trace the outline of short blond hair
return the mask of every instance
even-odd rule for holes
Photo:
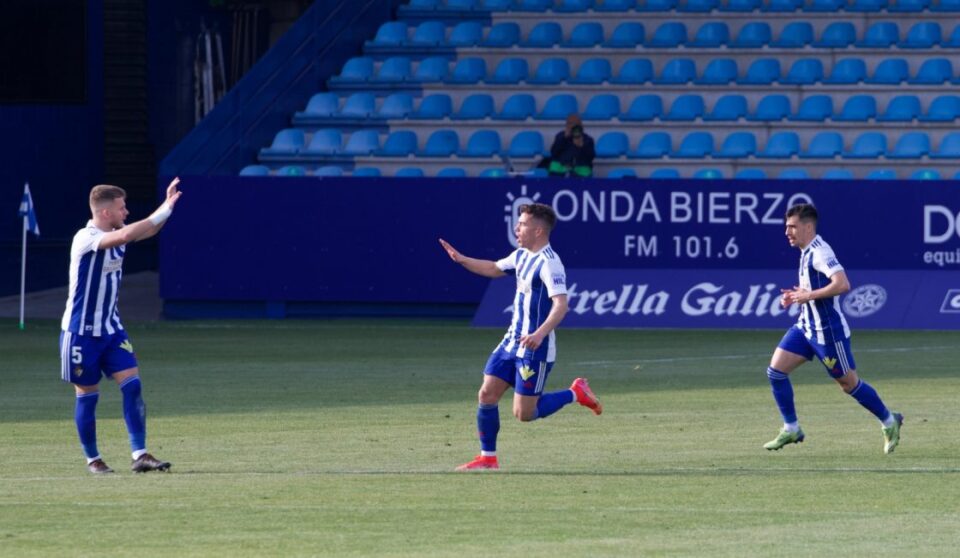
[[[111,185],[98,185],[91,189],[89,200],[91,208],[95,208],[105,203],[109,203],[117,199],[125,199],[127,195],[124,189],[120,187]]]

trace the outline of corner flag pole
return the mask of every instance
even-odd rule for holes
[[[24,314],[25,304],[25,284],[26,266],[27,232],[29,231],[38,237],[40,233],[31,194],[29,188],[29,184],[25,184],[23,195],[19,210],[19,215],[23,218],[22,245],[21,274],[20,309],[20,317],[19,326],[20,330],[24,330],[25,326]]]
[[[27,246],[26,242],[27,238],[28,222],[28,218],[25,214],[23,217],[22,238],[21,280],[20,299],[19,328],[21,330],[25,330],[25,322],[24,318],[25,310],[25,286],[26,264],[26,254]]]

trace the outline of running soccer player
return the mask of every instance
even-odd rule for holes
[[[443,239],[438,240],[452,260],[472,272],[485,277],[496,278],[509,274],[516,276],[517,287],[514,299],[511,323],[503,339],[490,356],[485,366],[483,382],[478,395],[479,403],[477,419],[481,453],[471,461],[458,467],[458,471],[498,469],[496,443],[500,425],[498,402],[509,387],[514,387],[513,414],[519,420],[525,422],[546,418],[573,401],[591,409],[596,415],[602,414],[602,406],[584,378],[576,378],[569,389],[543,394],[546,380],[554,364],[556,352],[555,330],[567,312],[568,307],[564,268],[559,257],[549,244],[549,236],[556,223],[556,216],[551,206],[535,203],[519,206],[520,215],[514,230],[519,248],[505,258],[495,262],[466,257]]]
[[[800,249],[799,284],[791,289],[782,289],[781,304],[785,308],[792,304],[801,305],[797,323],[788,330],[775,350],[767,371],[773,395],[783,418],[784,426],[776,438],[763,446],[768,450],[778,450],[788,444],[803,442],[805,435],[799,425],[794,404],[794,396],[789,374],[802,364],[815,356],[841,388],[875,416],[881,423],[885,441],[884,453],[891,454],[899,443],[903,415],[888,410],[873,387],[858,377],[850,341],[850,330],[840,307],[839,295],[851,290],[848,278],[830,246],[817,233],[818,212],[812,204],[800,204],[789,208],[785,218],[785,233],[790,245]]]
[[[122,391],[122,407],[132,451],[131,469],[135,472],[170,469],[171,464],[157,459],[146,451],[146,418],[137,363],[134,350],[120,321],[117,304],[126,244],[154,236],[163,226],[181,195],[177,188],[180,179],[175,178],[167,188],[165,202],[148,218],[128,225],[124,222],[129,213],[125,205],[126,191],[116,186],[98,185],[91,190],[89,200],[92,218],[73,238],[70,257],[69,290],[60,337],[61,379],[74,385],[76,395],[75,420],[81,446],[86,457],[88,470],[95,474],[113,473],[103,460],[97,448],[95,411],[99,397],[99,383],[102,376],[111,377]]]

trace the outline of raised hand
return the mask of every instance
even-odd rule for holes
[[[457,263],[463,263],[463,256],[451,245],[448,242],[441,238],[439,241],[441,245],[448,254],[451,259],[452,260]]]
[[[183,193],[176,188],[180,181],[179,177],[175,177],[168,186],[166,193],[167,197],[166,202],[169,206],[172,209],[181,195]]]

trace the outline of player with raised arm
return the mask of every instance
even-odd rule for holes
[[[513,414],[518,420],[526,422],[546,418],[574,400],[600,415],[603,407],[584,378],[576,378],[569,389],[543,394],[546,380],[553,366],[556,354],[555,330],[568,310],[565,271],[559,257],[549,244],[549,236],[556,223],[556,215],[550,206],[536,203],[519,206],[520,215],[514,230],[519,248],[508,256],[496,262],[466,257],[443,239],[438,240],[451,259],[473,273],[491,278],[515,275],[517,286],[510,325],[503,339],[490,356],[484,370],[484,379],[478,395],[479,402],[477,420],[481,451],[472,461],[458,467],[458,471],[498,469],[496,443],[500,425],[498,402],[509,387],[514,387]]]
[[[168,186],[164,203],[146,219],[127,225],[126,191],[116,186],[98,185],[91,190],[89,200],[92,218],[73,238],[70,256],[69,291],[61,326],[60,344],[61,378],[73,384],[76,393],[75,422],[89,471],[95,474],[113,473],[112,469],[104,462],[97,448],[95,411],[99,397],[98,385],[103,375],[116,381],[122,393],[122,407],[132,451],[131,469],[135,472],[170,469],[171,463],[156,459],[146,449],[146,418],[137,363],[133,348],[121,323],[117,306],[123,261],[127,244],[149,238],[156,235],[170,216],[181,194],[177,187],[180,179],[176,178]]]
[[[790,289],[782,289],[781,304],[785,308],[792,304],[801,305],[797,323],[789,329],[776,348],[767,371],[773,395],[783,418],[784,426],[776,438],[763,446],[767,450],[778,450],[788,444],[799,443],[806,438],[799,425],[795,409],[793,389],[788,375],[798,367],[815,356],[841,388],[880,420],[885,441],[884,454],[892,453],[899,443],[903,415],[888,410],[873,387],[858,377],[850,341],[850,330],[840,307],[839,295],[851,290],[848,278],[830,246],[817,233],[818,212],[812,204],[799,204],[788,209],[785,219],[785,233],[790,245],[800,249],[799,284]]]

